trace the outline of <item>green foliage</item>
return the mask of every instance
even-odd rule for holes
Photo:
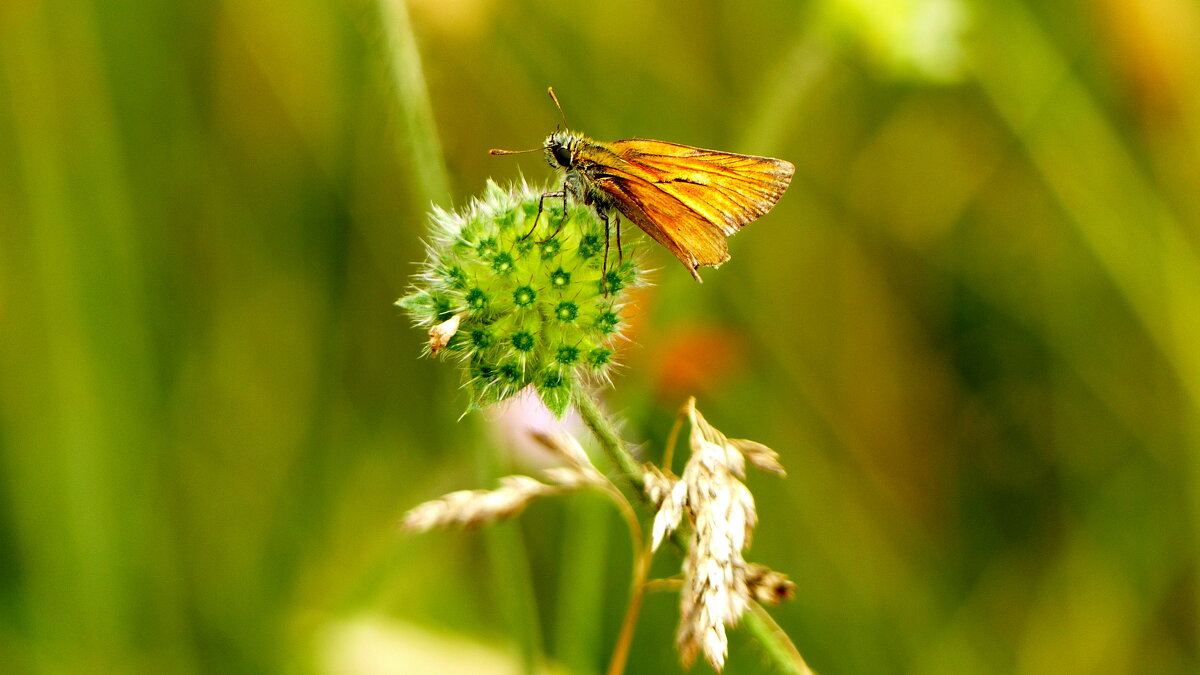
[[[548,199],[538,221],[540,192],[522,184],[506,191],[489,180],[483,196],[459,213],[435,208],[430,217],[432,230],[426,265],[412,292],[396,303],[411,313],[419,327],[430,329],[448,322],[458,322],[443,348],[461,362],[472,409],[499,402],[532,384],[550,410],[560,417],[566,412],[575,383],[606,378],[612,366],[611,355],[622,325],[621,310],[628,300],[628,290],[640,282],[636,255],[609,250],[608,270],[604,271],[604,228],[591,209],[569,203],[564,217],[562,202]],[[436,353],[438,348],[426,347],[426,354]]]
[[[544,90],[554,84],[571,124],[600,141],[640,136],[792,160],[797,177],[775,210],[730,239],[731,261],[696,285],[661,246],[646,244],[645,263],[662,267],[638,325],[618,328],[639,347],[547,351],[564,371],[619,357],[628,367],[607,403],[625,414],[624,434],[657,453],[685,393],[780,451],[793,473],[785,489],[763,480],[757,503],[789,518],[765,523],[753,551],[800,581],[798,600],[773,612],[819,673],[1200,673],[1200,290],[1198,13],[1195,0],[1082,3],[947,0],[694,3],[684,12],[623,0],[584,14],[566,2],[188,3],[65,1],[0,3],[0,497],[1,501],[0,673],[354,673],[351,658],[406,666],[419,646],[346,639],[348,622],[369,615],[376,637],[415,625],[452,628],[468,646],[535,625],[504,602],[533,568],[537,600],[558,603],[540,625],[551,660],[579,673],[602,672],[613,635],[597,617],[622,611],[628,559],[608,554],[619,525],[597,502],[532,510],[521,525],[534,543],[521,566],[457,538],[400,539],[394,529],[400,507],[510,470],[473,420],[453,423],[464,402],[453,367],[413,356],[421,336],[390,302],[406,291],[430,203],[461,204],[490,177],[548,179],[552,173],[539,156],[487,157],[487,147],[531,147],[560,121]],[[650,595],[631,655],[637,672],[676,673],[674,597]],[[502,344],[502,325],[464,327],[456,336],[482,349]],[[556,304],[537,304],[565,321],[599,317],[571,296]],[[733,634],[737,675],[772,672]],[[578,229],[532,248],[550,260]],[[578,243],[602,256],[603,238],[587,232]],[[543,547],[543,528],[572,549]],[[497,672],[480,664],[438,672]],[[648,239],[627,226],[624,244]]]

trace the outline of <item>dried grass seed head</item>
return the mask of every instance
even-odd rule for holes
[[[509,475],[500,479],[500,487],[494,490],[465,490],[453,492],[419,505],[410,510],[402,520],[402,528],[409,531],[426,531],[437,528],[460,527],[475,527],[518,515],[529,503],[538,498],[606,484],[608,480],[594,467],[578,442],[568,434],[552,435],[538,432],[538,439],[553,449],[567,462],[567,466],[549,468],[543,472],[548,482],[542,482],[526,475]]]
[[[738,622],[752,598],[776,598],[782,593],[790,593],[791,587],[786,577],[765,575],[761,566],[747,564],[742,551],[748,547],[758,518],[753,497],[743,482],[746,461],[773,473],[783,473],[775,452],[753,441],[731,440],[709,423],[690,399],[685,408],[691,425],[689,440],[691,453],[680,479],[675,480],[659,471],[648,471],[643,484],[648,496],[658,505],[652,539],[655,548],[675,529],[685,512],[694,527],[684,565],[684,577],[680,598],[681,617],[676,639],[684,665],[689,667],[700,652],[718,672],[724,665],[728,649],[726,627]]]

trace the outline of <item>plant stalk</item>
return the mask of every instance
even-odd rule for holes
[[[632,573],[630,597],[606,675],[622,675],[627,661],[640,611],[652,554],[650,544],[645,539],[638,517],[632,506],[620,490],[610,483],[610,492],[629,525],[635,559]]]
[[[644,499],[644,492],[641,486],[644,471],[641,466],[629,451],[617,433],[613,423],[602,410],[592,394],[579,386],[575,392],[574,403],[584,423],[596,438],[602,450],[619,470],[625,486]]]

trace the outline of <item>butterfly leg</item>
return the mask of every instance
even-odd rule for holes
[[[621,222],[619,215],[615,217],[616,244],[618,255],[618,262],[623,264],[623,251],[621,243]]]
[[[522,241],[530,236],[536,231],[541,215],[543,211],[544,201],[547,197],[557,197],[562,196],[564,200],[564,218],[565,216],[565,204],[566,194],[565,190],[560,192],[552,192],[542,194],[539,200],[539,205],[537,214],[532,228],[523,236],[519,239]],[[553,239],[553,235],[548,239]],[[561,230],[561,222],[560,227]]]
[[[605,230],[604,235],[605,245],[601,279],[604,287],[604,293],[607,298],[608,292],[607,265],[608,261],[610,233],[610,223],[608,215],[602,208],[596,212],[604,225]]]
[[[556,193],[548,193],[542,196],[544,197],[551,196],[556,197],[561,195],[563,202],[563,215],[555,231],[548,237],[540,242],[538,243],[545,243],[555,238],[562,230],[567,219],[567,194],[566,185],[564,185],[564,189],[560,192]]]

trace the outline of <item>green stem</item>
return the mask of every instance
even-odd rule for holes
[[[575,392],[574,401],[576,408],[585,424],[591,431],[597,440],[602,450],[621,473],[621,478],[628,488],[644,499],[644,492],[641,487],[643,470],[641,466],[628,450],[618,435],[612,422],[601,409],[591,393],[580,387]]]
[[[682,424],[692,406],[694,406],[694,397],[690,397],[688,401],[681,407],[671,428],[668,434],[663,459],[662,470],[670,475],[673,470],[673,460],[674,450]]]
[[[750,602],[749,611],[742,617],[742,624],[756,639],[767,653],[770,659],[785,672],[795,675],[815,675],[814,671],[809,667],[792,641],[770,615],[764,607],[756,602]]]
[[[575,405],[586,426],[590,429],[605,453],[619,470],[625,483],[645,500],[644,491],[640,489],[643,471],[640,465],[617,434],[614,424],[602,410],[592,394],[579,387],[575,393]],[[813,671],[809,668],[788,636],[774,622],[763,608],[752,602],[750,611],[743,616],[742,625],[761,646],[769,660],[783,672],[795,675],[812,675]],[[686,550],[686,543],[677,530],[671,538],[681,550]]]

